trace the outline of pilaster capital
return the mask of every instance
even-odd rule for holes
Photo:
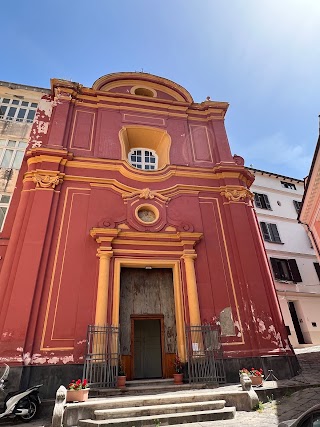
[[[97,251],[97,252],[96,256],[100,258],[101,259],[108,259],[112,258],[113,254],[113,251],[109,250],[107,250],[99,248]]]
[[[188,252],[184,251],[182,256],[181,259],[193,261],[197,258],[197,254],[193,252]]]
[[[241,187],[232,187],[226,186],[220,193],[222,197],[223,195],[228,201],[229,202],[244,202],[247,200],[253,200],[253,194],[247,188]]]
[[[60,171],[36,169],[36,170],[25,173],[24,178],[24,183],[32,183],[36,184],[35,189],[55,189],[56,186],[62,183],[64,178],[65,174],[60,172]]]

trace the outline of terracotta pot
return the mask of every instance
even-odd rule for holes
[[[126,386],[126,376],[118,376],[117,379],[117,388],[125,388]]]
[[[73,390],[67,390],[67,394],[66,399],[67,402],[75,402],[73,401],[83,402],[87,400],[88,400],[89,388],[85,388],[87,389]]]
[[[252,385],[255,386],[261,385],[263,381],[263,377],[259,376],[250,376],[251,382],[252,380]]]
[[[174,373],[173,376],[174,380],[174,384],[180,385],[183,384],[183,374],[181,373]]]

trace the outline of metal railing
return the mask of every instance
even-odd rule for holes
[[[119,327],[89,325],[87,333],[87,348],[84,365],[83,377],[87,379],[91,387],[112,388],[116,386],[118,371],[119,349]]]
[[[188,367],[189,383],[222,384],[226,382],[226,378],[223,360],[223,356],[220,338],[220,331],[218,327],[210,325],[200,325],[196,326],[186,326],[186,335],[187,353]]]

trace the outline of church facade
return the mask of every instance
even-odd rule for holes
[[[241,367],[274,368],[278,378],[290,377],[297,371],[297,362],[288,341],[252,201],[251,185],[254,178],[240,156],[232,156],[224,124],[228,103],[209,100],[196,104],[187,90],[170,80],[145,73],[117,73],[100,77],[90,89],[77,83],[55,79],[51,80],[51,93],[40,100],[27,151],[2,235],[9,243],[1,246],[0,300],[2,305],[0,316],[0,360],[15,368],[19,380],[26,385],[51,375],[47,396],[51,395],[56,387],[81,373],[87,351],[87,333],[89,325],[118,329],[120,336],[120,352],[128,379],[172,377],[175,354],[185,363],[190,363],[186,331],[201,325],[210,325],[218,330],[227,381],[236,381]],[[191,333],[191,349],[199,356],[206,351],[200,332],[196,339]]]

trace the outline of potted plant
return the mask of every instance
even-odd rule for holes
[[[118,369],[117,384],[117,388],[125,388],[126,380],[126,373],[123,367],[121,357],[119,358]]]
[[[87,380],[85,379],[81,381],[81,379],[76,380],[78,381],[72,380],[69,384],[67,390],[67,394],[66,401],[69,402],[77,401],[82,402],[87,400],[88,398],[89,391],[88,384]]]
[[[251,368],[251,370],[245,369],[247,368],[243,368],[239,371],[239,375],[246,375],[250,377],[253,386],[258,386],[262,384],[264,376],[263,374],[263,370],[260,368],[259,370],[254,368]]]
[[[174,384],[180,385],[183,384],[183,365],[178,355],[176,353],[174,361],[174,367],[175,373],[173,374],[174,380]]]

